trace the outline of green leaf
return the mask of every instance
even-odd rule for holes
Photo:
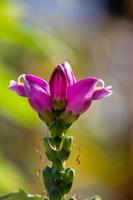
[[[6,196],[8,197],[4,196],[6,197],[2,199],[4,200],[44,200],[42,199],[44,198],[39,195],[34,195],[26,194],[22,189],[17,193],[11,193],[13,194]]]

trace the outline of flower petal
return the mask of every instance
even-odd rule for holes
[[[31,74],[24,74],[26,75],[22,75],[24,80],[27,82],[29,82],[27,83],[31,85],[34,84],[40,86],[41,88],[45,90],[49,93],[50,93],[49,89],[49,85],[46,81],[39,77],[35,76]]]
[[[51,102],[49,90],[49,86],[47,82],[40,78],[32,75],[30,74],[26,75],[23,75],[24,83],[25,90],[29,101],[32,107],[38,112],[42,112],[47,109],[50,110],[51,110]]]
[[[13,80],[11,80],[10,83],[9,87],[12,91],[17,93],[17,94],[21,96],[26,97],[26,94],[24,88],[24,84],[18,83]]]
[[[83,113],[84,111],[88,109],[91,104],[92,100],[92,96],[96,85],[98,83],[99,79],[95,78],[88,78],[81,80],[77,82],[73,85],[69,87],[68,86],[67,97],[67,102],[66,111],[72,111],[73,114],[76,115]]]
[[[61,64],[64,69],[65,72],[68,85],[69,87],[69,85],[73,85],[76,81],[76,79],[73,72],[71,67],[69,63],[67,62],[63,62],[65,63]]]
[[[58,101],[65,99],[66,97],[67,82],[66,77],[64,70],[64,68],[60,65],[58,65],[53,72],[53,73],[50,80],[49,85],[50,83],[50,90],[52,99],[54,99]]]
[[[96,89],[93,95],[92,99],[95,100],[101,99],[109,96],[114,92],[110,90],[112,88],[109,86],[102,88],[96,88]]]
[[[28,98],[29,102],[31,105],[36,111],[41,113],[45,111],[46,109],[51,110],[51,102],[50,97],[45,90],[42,89],[38,86],[34,86],[36,85],[32,86],[31,85],[29,94]]]

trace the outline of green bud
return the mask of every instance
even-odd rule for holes
[[[60,117],[61,120],[62,118],[62,122],[63,121],[65,125],[71,125],[74,121],[78,119],[79,115],[74,116],[71,111],[67,112],[63,112],[61,116]]]
[[[48,126],[49,124],[49,123],[53,121],[53,115],[51,111],[49,110],[45,110],[44,113],[38,113],[39,118],[44,121]]]
[[[64,161],[68,159],[70,154],[70,151],[67,151],[62,148],[58,154],[58,158],[60,158],[60,160]]]
[[[54,181],[58,181],[56,182],[63,180],[63,179],[65,172],[62,170],[58,171],[57,171],[53,174],[54,180]]]
[[[61,160],[58,158],[56,158],[53,163],[52,170],[52,175],[54,175],[57,171],[62,170],[60,171],[64,170],[64,168],[62,160]]]
[[[59,120],[55,121],[53,121],[50,126],[50,128],[49,126],[52,136],[52,137],[59,136],[62,134],[63,127],[62,126],[62,122]]]
[[[69,157],[71,149],[71,145],[73,141],[73,138],[69,136],[67,137],[65,137],[62,144],[62,148],[58,154],[58,157],[63,161],[67,160]]]
[[[52,149],[50,145],[53,145],[52,140],[51,138],[45,137],[43,141],[44,149],[45,147],[45,152],[47,156],[50,161],[54,161],[57,155],[57,152]],[[53,148],[55,148],[54,146]]]
[[[56,136],[52,138],[51,141],[52,145],[55,145],[57,149],[58,148],[59,148],[61,144],[62,140],[62,137],[58,136]]]
[[[74,169],[70,168],[68,168],[65,170],[64,181],[66,184],[72,183],[75,175],[75,173]]]
[[[45,186],[48,192],[51,187],[52,181],[52,172],[50,171],[52,171],[50,167],[47,166],[43,171],[43,178]]]
[[[75,174],[74,169],[70,168],[67,168],[65,171],[65,176],[64,174],[63,183],[65,183],[61,185],[63,186],[62,189],[62,193],[67,194],[70,190],[71,189],[74,177]]]
[[[49,200],[60,200],[62,196],[59,190],[54,188],[50,190],[49,195]]]
[[[62,145],[63,149],[67,150],[65,151],[70,151],[71,149],[71,145],[73,141],[73,137],[69,136],[67,137],[63,140],[63,144]]]

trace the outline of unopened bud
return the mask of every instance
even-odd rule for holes
[[[62,170],[58,171],[56,171],[53,176],[55,181],[57,181],[57,182],[62,180],[64,176],[65,172]]]
[[[44,113],[38,113],[38,115],[42,121],[43,120],[48,126],[53,120],[53,118],[52,111],[48,110],[45,110]]]
[[[73,141],[73,137],[69,136],[65,138],[62,145],[63,149],[67,150],[65,151],[70,151],[71,149],[71,145]]]
[[[52,139],[47,137],[46,136],[43,140],[43,144],[45,149],[45,152],[47,156],[50,161],[54,161],[57,154],[57,152],[52,149],[50,145],[52,145]]]
[[[61,195],[62,196],[59,190],[57,189],[51,189],[51,191],[49,193],[49,199],[52,200],[57,200],[61,199]]]
[[[66,127],[71,125],[74,121],[78,119],[79,115],[73,115],[71,111],[66,111],[68,112],[63,112],[61,116],[60,117],[65,125],[66,125]]]
[[[51,169],[48,165],[43,171],[43,178],[45,186],[48,192],[51,187],[52,179],[51,172],[52,174]]]

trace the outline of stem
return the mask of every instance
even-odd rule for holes
[[[70,190],[72,186],[74,175],[74,170],[71,168],[66,168],[65,163],[65,162],[69,157],[71,150],[71,144],[72,146],[73,138],[69,136],[68,136],[62,132],[59,133],[55,131],[53,131],[52,130],[50,138],[49,136],[45,137],[43,142],[45,150],[46,155],[49,161],[51,161],[51,165],[46,167],[43,171],[43,176],[44,182],[48,195],[48,199],[51,200],[66,200],[67,196],[66,195]]]

